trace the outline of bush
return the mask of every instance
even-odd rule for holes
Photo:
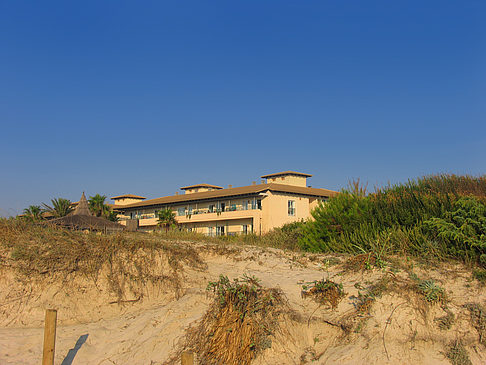
[[[465,260],[470,260],[479,261],[482,265],[486,265],[486,206],[474,197],[462,197],[453,204],[452,211],[446,212],[443,218],[434,217],[424,222],[424,227],[438,239],[446,243],[446,251],[450,256],[459,257]]]
[[[313,252],[331,252],[355,253],[372,252],[376,254],[389,253],[404,253],[429,257],[441,257],[450,256],[466,260],[470,258],[486,263],[485,207],[486,201],[486,177],[479,177],[448,175],[439,175],[426,177],[413,181],[385,188],[368,195],[355,184],[351,189],[342,191],[339,195],[320,205],[312,213],[314,220],[308,222],[303,226],[299,244],[302,249]]]

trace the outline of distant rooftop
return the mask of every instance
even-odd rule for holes
[[[113,200],[118,199],[126,198],[139,199],[146,199],[146,197],[139,196],[131,194],[126,194],[117,196],[109,198]]]
[[[197,188],[208,188],[219,189],[223,189],[223,187],[209,184],[201,183],[203,184],[199,184],[183,187],[179,188],[182,190],[185,190]]]
[[[283,171],[285,172],[280,172],[261,176],[261,178],[279,177],[280,176],[290,175],[306,177],[311,177],[313,176],[309,174],[292,171]]]

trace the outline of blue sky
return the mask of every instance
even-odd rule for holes
[[[264,173],[293,170],[314,174],[309,185],[339,190],[351,179],[360,178],[371,187],[434,173],[486,174],[486,3],[482,1],[154,1],[0,1],[0,216],[14,215],[30,204],[39,204],[57,196],[77,200],[83,190],[89,195],[131,193],[154,197],[173,194],[179,187],[200,182],[238,186],[247,185]]]

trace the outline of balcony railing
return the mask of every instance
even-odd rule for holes
[[[241,206],[228,206],[223,209],[214,208],[213,210],[207,209],[192,209],[192,211],[186,210],[184,212],[175,210],[174,213],[180,217],[185,216],[189,216],[202,214],[206,214],[228,212],[238,211],[255,210],[261,210],[261,207],[255,206],[253,207],[250,205],[247,207]],[[142,214],[135,214],[131,219],[152,219],[157,218],[156,213],[146,213]],[[123,217],[122,220],[130,219],[127,217]]]

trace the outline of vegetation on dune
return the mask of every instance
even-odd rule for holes
[[[202,269],[205,264],[193,247],[175,242],[159,239],[157,236],[125,233],[106,235],[88,234],[47,226],[38,225],[24,220],[14,219],[0,219],[0,264],[12,267],[23,277],[30,280],[41,279],[67,278],[72,274],[79,274],[96,281],[102,274],[106,277],[112,293],[120,301],[125,300],[128,294],[139,298],[143,297],[143,288],[145,283],[162,284],[174,289],[177,295],[181,283],[184,265]]]
[[[195,350],[198,355],[198,359],[201,364],[226,364],[231,365],[250,364],[255,357],[261,352],[272,345],[272,337],[278,329],[278,319],[285,307],[285,301],[282,292],[277,289],[263,287],[258,278],[245,275],[241,278],[236,278],[232,281],[221,274],[219,280],[208,284],[207,291],[214,296],[214,301],[198,326],[192,329],[187,337],[185,347]],[[175,364],[175,359],[171,362]]]
[[[416,255],[431,255],[442,258],[451,257],[486,265],[486,177],[479,177],[448,175],[439,175],[426,177],[403,184],[388,187],[369,194],[357,183],[337,196],[317,207],[312,213],[314,220],[304,223],[299,241],[301,249],[316,252],[343,252],[355,254],[365,252],[384,253],[402,253]]]
[[[310,297],[320,304],[328,304],[334,310],[346,294],[344,291],[342,283],[338,284],[328,279],[323,279],[321,280],[316,280],[312,282],[306,283],[302,286],[301,294],[303,298]]]

